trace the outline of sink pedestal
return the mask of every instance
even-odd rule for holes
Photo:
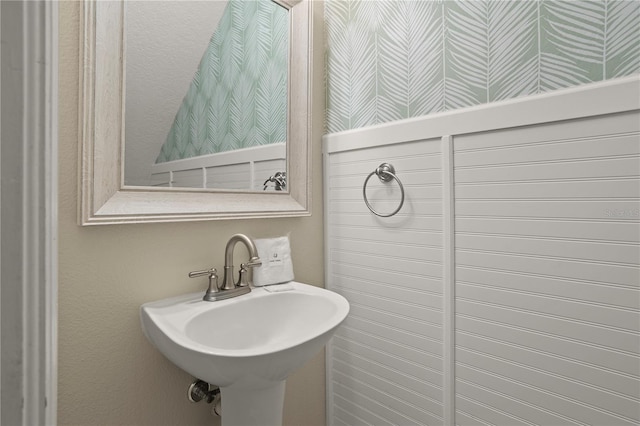
[[[251,389],[221,388],[222,407],[221,426],[281,426],[283,417],[283,409],[285,390],[285,381],[277,382],[271,387],[259,389]]]

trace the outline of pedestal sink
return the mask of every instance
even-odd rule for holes
[[[282,424],[282,411],[286,378],[321,350],[348,314],[349,305],[345,298],[328,290],[296,282],[292,282],[278,286],[254,288],[250,293],[231,299],[212,302],[202,301],[202,293],[190,294],[141,305],[141,320],[144,333],[160,352],[182,369],[198,378],[220,387],[222,398],[222,425],[263,426],[277,426]]]

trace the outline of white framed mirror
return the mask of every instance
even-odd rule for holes
[[[249,218],[308,216],[311,210],[311,157],[311,43],[312,9],[311,0],[277,0],[278,4],[287,9],[289,18],[289,43],[287,79],[286,147],[282,148],[286,156],[286,190],[260,192],[234,189],[161,187],[126,185],[125,176],[126,35],[125,1],[84,0],[82,6],[81,38],[83,45],[81,49],[80,124],[80,186],[79,223],[83,225]]]

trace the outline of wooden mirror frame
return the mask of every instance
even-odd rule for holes
[[[237,191],[124,186],[124,107],[125,103],[124,18],[124,1],[83,0],[81,8],[80,51],[79,160],[79,225],[190,221],[224,219],[284,217],[307,216],[311,215],[311,171],[312,33],[312,0],[277,0],[290,12],[290,50],[288,96],[287,149],[287,192],[250,193]]]

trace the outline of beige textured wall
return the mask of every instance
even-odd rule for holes
[[[313,216],[306,218],[198,222],[177,224],[152,224],[80,227],[76,225],[78,142],[78,31],[79,15],[78,2],[60,2],[60,19],[59,192],[59,425],[199,425],[218,424],[218,420],[210,416],[208,406],[190,404],[186,398],[186,389],[192,378],[169,362],[145,340],[139,325],[138,310],[141,303],[188,292],[205,290],[206,280],[187,279],[188,271],[214,266],[222,267],[224,244],[233,233],[242,232],[258,238],[290,233],[296,278],[300,281],[323,286],[323,248],[321,170],[321,141],[323,104],[321,35],[314,57],[319,62],[315,79],[316,95],[313,161]],[[288,380],[284,416],[286,425],[324,425],[324,355],[320,354]],[[322,32],[322,6],[318,1],[315,30]]]

